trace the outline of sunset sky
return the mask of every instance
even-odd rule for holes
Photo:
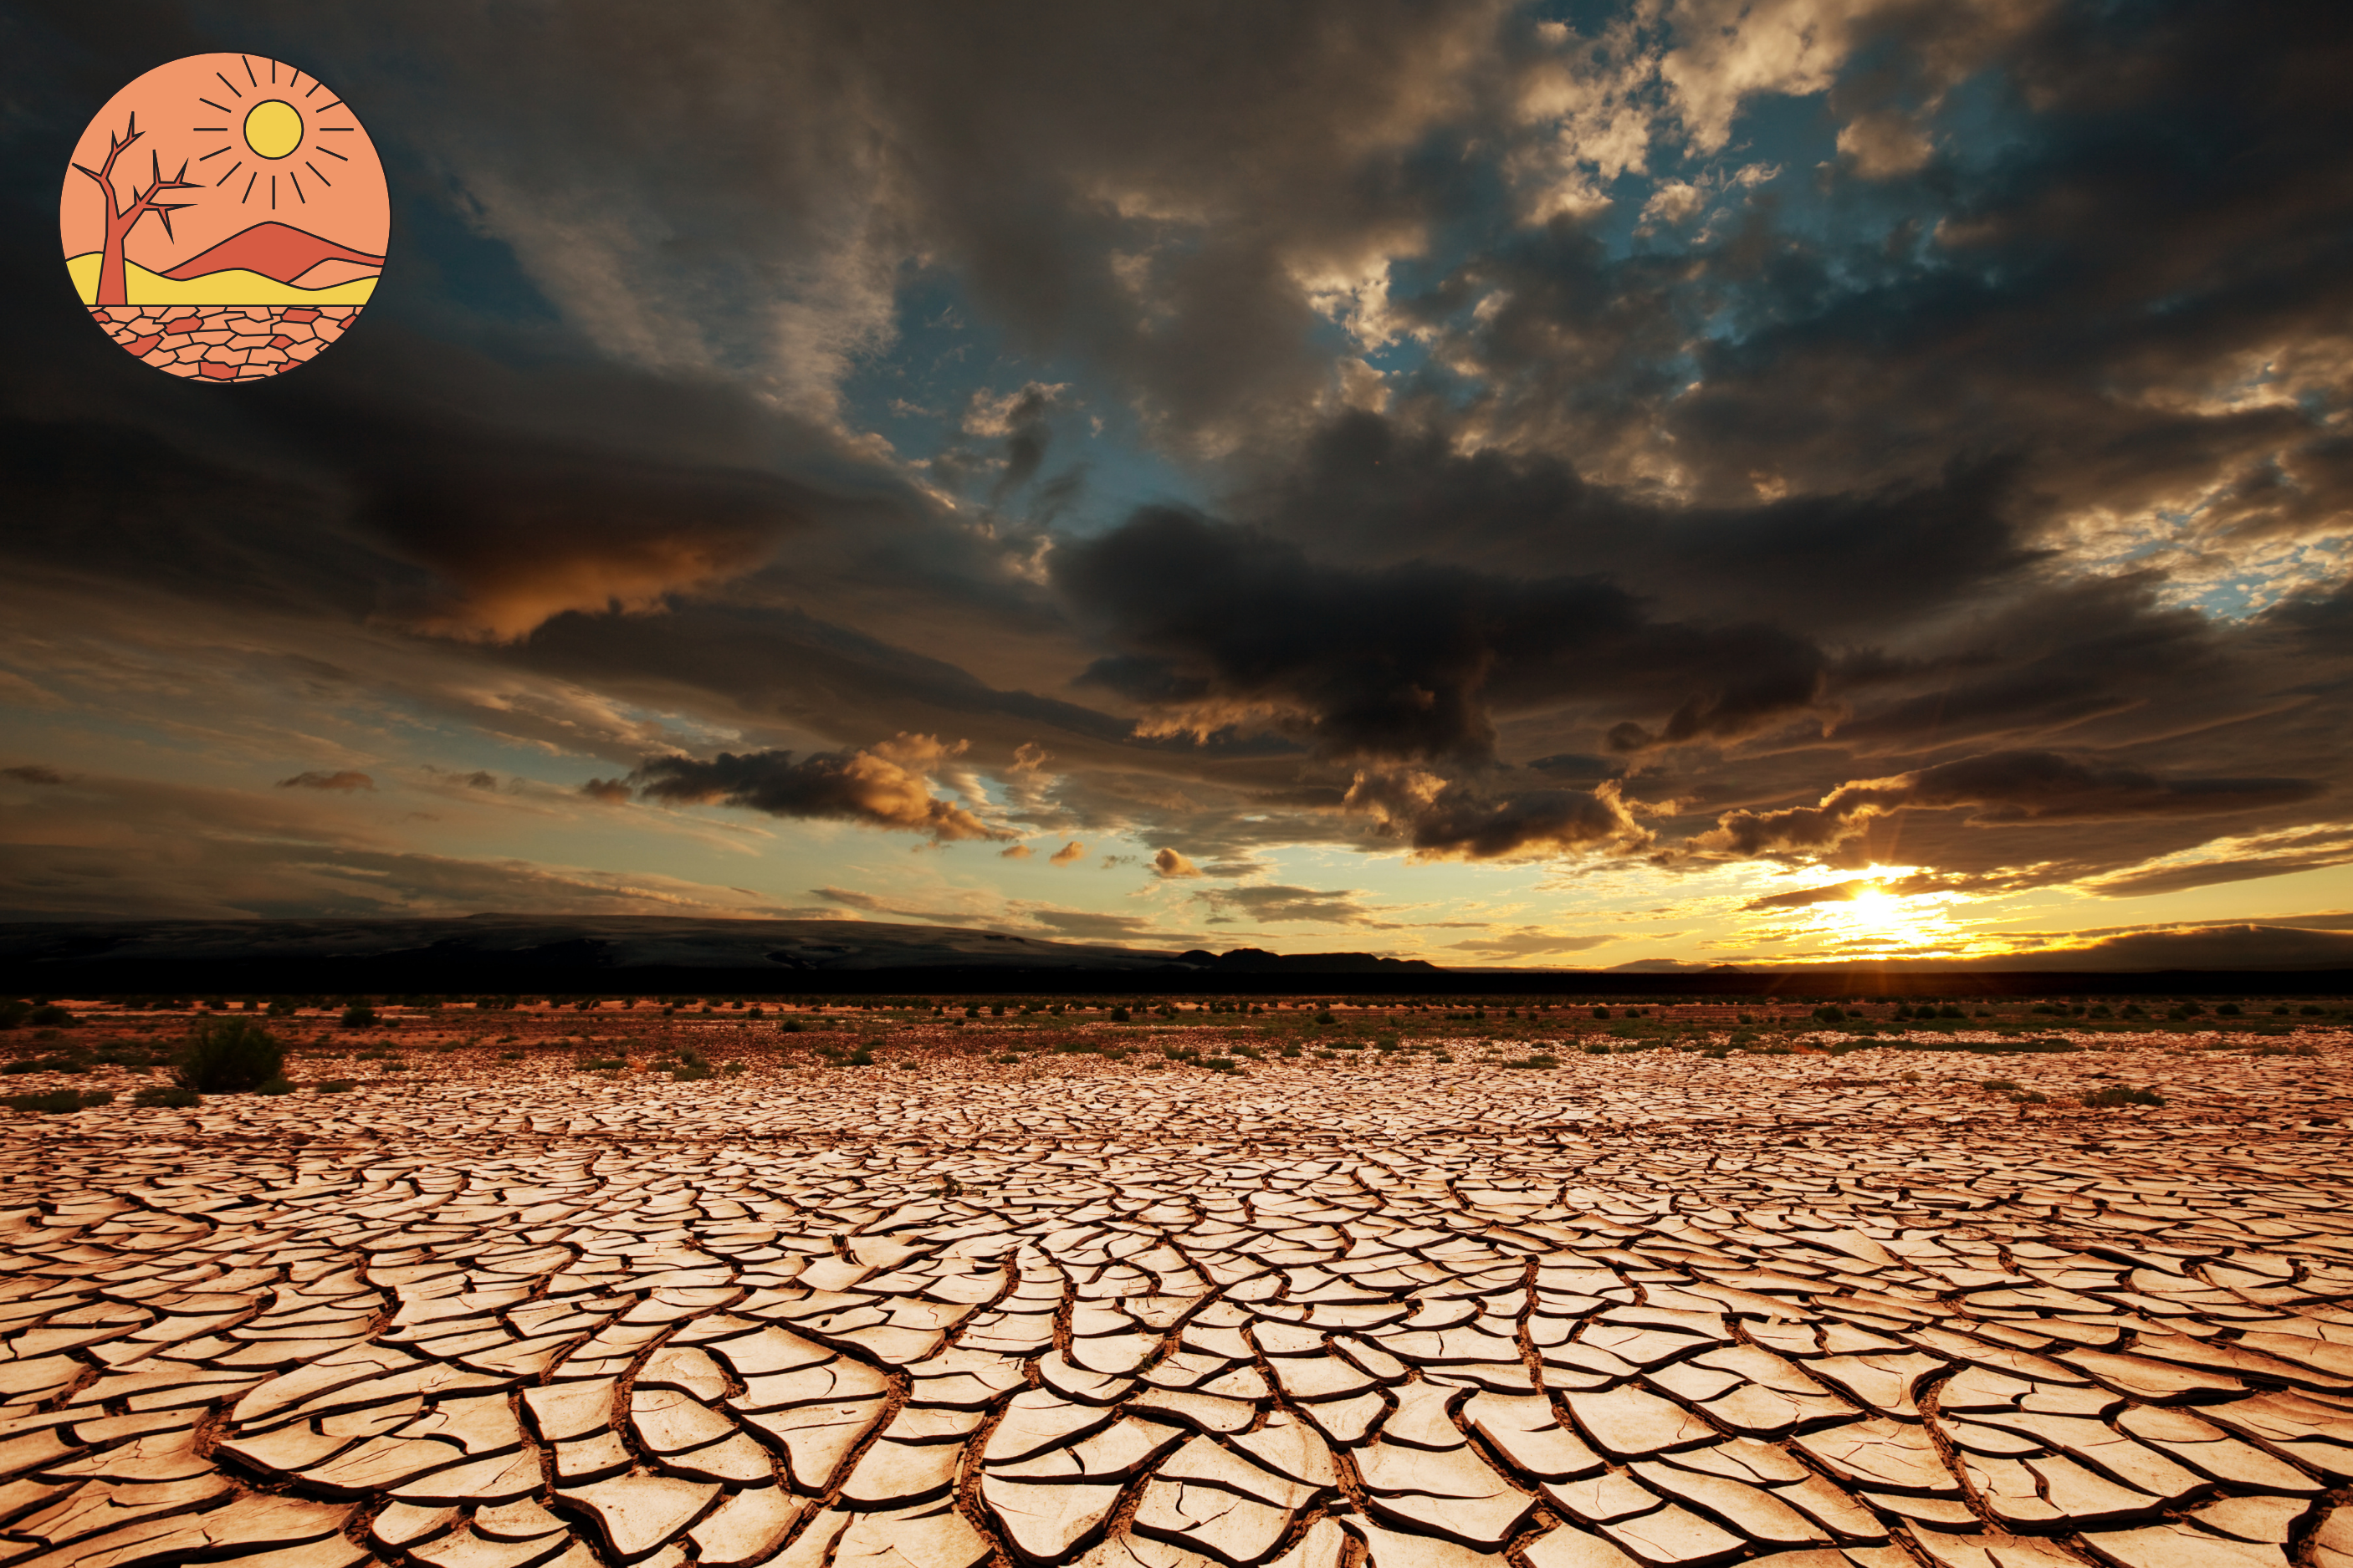
[[[2353,933],[2353,11],[2343,5],[1838,0],[1219,4],[326,5],[252,0],[229,6],[15,5],[0,15],[0,187],[9,206],[0,356],[0,919],[612,912],[908,920],[1135,946],[1373,951],[1460,965],[1750,964],[1858,957],[2217,964],[2326,958]],[[54,216],[76,139],[121,85],[166,59],[247,50],[315,74],[358,114],[391,181],[389,258],[364,321],[313,363],[251,386],[182,382],[110,346],[71,293]]]

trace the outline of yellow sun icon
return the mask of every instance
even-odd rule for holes
[[[280,100],[271,99],[255,104],[245,117],[242,127],[244,139],[249,149],[263,159],[279,160],[287,157],[301,145],[303,129],[301,118],[296,108]]]

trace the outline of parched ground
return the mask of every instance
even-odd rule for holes
[[[159,306],[88,307],[102,331],[132,355],[183,378],[221,381],[262,380],[307,362],[342,335],[360,312],[360,306],[296,307],[199,307]]]
[[[1231,1073],[1168,1061],[1138,1029],[1124,1058],[1052,1050],[1105,1025],[1039,1037],[1028,1056],[944,1024],[902,1024],[871,1067],[822,1067],[867,1037],[670,1021],[662,1049],[698,1048],[718,1069],[704,1079],[648,1070],[653,1029],[547,1014],[526,1027],[423,1020],[346,1038],[305,1017],[293,1077],[357,1087],[134,1109],[126,1068],[16,1074],[10,1089],[110,1087],[121,1098],[79,1113],[0,1119],[0,1565],[233,1563],[296,1567],[773,1563],[795,1568],[1613,1568],[1621,1564],[2200,1568],[2352,1562],[2353,1238],[2353,1038],[2316,1028],[2278,1056],[2148,1033],[2099,1037],[2085,1055],[1568,1053],[1549,1068],[1468,1031],[1416,1053],[1244,1058]],[[2088,1091],[2152,1088],[2165,1105],[2085,1108]]]

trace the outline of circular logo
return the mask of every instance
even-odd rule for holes
[[[283,373],[313,358],[345,332],[371,297],[384,264],[391,219],[385,178],[371,141],[348,106],[328,87],[290,65],[256,55],[210,54],[182,58],[144,73],[117,93],[90,122],[75,147],[60,198],[60,232],[68,269],[80,298],[102,330],[129,353],[176,376],[217,382],[253,381]]]

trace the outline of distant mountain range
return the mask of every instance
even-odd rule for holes
[[[1442,995],[1505,994],[2041,994],[2052,991],[2158,995],[2170,991],[2353,994],[2353,932],[2253,925],[2114,935],[2083,949],[1963,961],[1915,960],[1894,964],[1743,966],[1641,960],[1606,970],[1453,968],[1362,952],[1276,953],[1254,948],[1174,952],[1072,942],[976,929],[866,921],[489,914],[439,919],[56,921],[0,923],[0,995],[359,994],[933,992]]]
[[[667,974],[706,986],[791,983],[797,976],[913,972],[1169,974],[1441,973],[1430,963],[1358,953],[1278,954],[1257,950],[1169,952],[1066,942],[972,929],[846,920],[740,920],[614,916],[574,918],[488,914],[464,918],[75,921],[0,924],[0,973],[13,985],[56,989],[102,981],[117,988],[487,990],[649,982]]]
[[[253,225],[159,275],[182,282],[216,272],[234,269],[252,271],[280,283],[293,284],[305,273],[325,262],[345,262],[366,268],[381,268],[384,258],[349,248],[322,237],[274,220]]]

